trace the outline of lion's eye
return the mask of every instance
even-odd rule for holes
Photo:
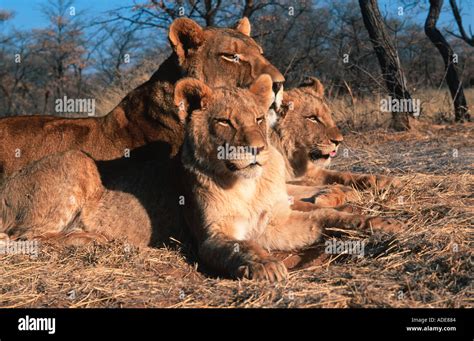
[[[227,127],[231,126],[231,124],[230,120],[226,119],[216,119],[217,124],[221,125],[222,126]]]
[[[311,116],[306,118],[308,119],[308,120],[314,123],[321,123],[320,119],[316,116]]]
[[[256,121],[259,126],[264,120],[265,119],[263,115],[262,117],[257,118]]]
[[[226,53],[221,55],[221,57],[225,60],[235,63],[239,63],[240,59],[240,58],[239,54],[228,54]]]

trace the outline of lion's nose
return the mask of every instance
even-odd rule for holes
[[[341,142],[341,140],[335,140],[331,139],[330,141],[336,145],[334,146],[338,146]]]
[[[279,83],[283,83],[285,80],[285,78],[277,68],[272,65],[265,59],[266,60],[263,60],[264,67],[262,71],[265,73],[269,74],[272,78],[273,82]]]
[[[275,94],[277,94],[283,86],[283,82],[273,82],[272,89]]]

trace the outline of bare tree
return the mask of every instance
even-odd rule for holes
[[[425,24],[425,33],[441,54],[445,65],[446,73],[446,80],[453,100],[455,113],[455,120],[459,122],[468,121],[470,120],[469,112],[462,84],[459,79],[455,61],[454,53],[451,47],[439,30],[435,27],[443,4],[443,0],[430,0],[430,9]]]
[[[52,100],[60,93],[69,97],[96,97],[103,113],[107,112],[130,90],[146,81],[169,52],[166,30],[174,19],[181,16],[191,17],[203,26],[210,24],[228,28],[244,15],[251,18],[253,38],[262,46],[268,59],[284,73],[289,88],[301,83],[307,74],[320,77],[326,85],[330,97],[351,96],[352,100],[387,92],[387,72],[379,70],[380,63],[375,48],[360,12],[359,0],[301,0],[289,2],[278,0],[214,0],[138,0],[109,12],[107,17],[102,13],[85,21],[84,14],[68,15],[68,0],[48,0],[48,25],[38,30],[14,29],[11,13],[0,10],[0,115],[54,114]],[[386,68],[403,65],[405,73],[393,72],[404,87],[405,78],[412,92],[436,86],[446,78],[443,60],[423,31],[424,22],[419,22],[420,14],[426,15],[427,7],[417,11],[413,19],[403,19],[396,15],[387,15],[382,25],[387,31],[392,43],[396,48]],[[452,39],[451,46],[459,55],[463,55],[456,67],[462,71],[464,86],[474,83],[474,54],[470,53],[471,46],[459,39]],[[16,62],[15,55],[21,56],[21,62]],[[393,98],[395,92],[388,90]],[[87,23],[94,23],[86,29]]]
[[[122,88],[124,84],[122,84],[122,79],[125,66],[130,62],[131,55],[140,47],[141,41],[136,35],[136,27],[133,27],[115,24],[116,25],[103,25],[104,34],[99,38],[100,48],[97,49],[96,54],[96,67],[99,71],[98,76],[104,85],[108,86],[114,83]]]
[[[43,6],[42,11],[49,21],[49,26],[44,29],[37,30],[36,33],[37,44],[36,48],[43,58],[51,75],[50,92],[57,98],[61,97],[66,93],[70,80],[76,88],[82,86],[75,81],[73,82],[71,78],[81,79],[83,70],[86,66],[86,62],[84,58],[85,50],[83,36],[83,29],[82,24],[77,17],[79,15],[72,6],[72,0],[49,0],[47,5]],[[67,71],[73,70],[72,74]]]
[[[253,0],[245,0],[245,3],[244,8],[242,13],[242,17],[246,17],[251,18],[254,13],[259,11],[265,8],[265,7],[274,5],[279,4],[275,1],[257,1],[257,3]]]
[[[29,33],[13,29],[4,33],[0,34],[0,116],[7,115],[15,115],[27,113],[41,113],[40,103],[37,99],[37,88],[34,83],[34,79],[38,79],[45,75],[37,61],[38,57],[31,48],[34,42],[34,38]],[[13,13],[4,10],[0,10],[0,25],[14,17]]]
[[[13,18],[13,13],[10,11],[8,11],[0,9],[0,25],[9,20],[12,18]],[[8,42],[13,37],[4,36],[0,34],[0,43],[4,44]]]
[[[469,37],[464,28],[461,15],[455,0],[450,0],[450,5],[456,22],[460,33],[459,35],[449,31],[447,32],[454,36],[465,41],[469,45],[474,47],[474,36],[471,30],[471,33],[470,31],[471,36]]]
[[[411,100],[411,95],[407,89],[405,77],[400,64],[398,54],[387,32],[376,0],[359,0],[360,7],[364,23],[367,30],[375,52],[377,56],[385,83],[390,95],[397,99]],[[398,131],[406,130],[410,128],[409,124],[408,113],[404,112],[392,112],[392,120],[391,127]]]
[[[121,7],[113,11],[111,18],[103,21],[100,23],[120,22],[124,22],[135,25],[141,29],[157,28],[166,30],[174,19],[184,16],[194,19],[206,26],[217,26],[223,21],[238,17],[240,14],[242,5],[241,1],[233,1],[233,3],[226,2],[224,7],[223,0],[178,0],[149,0],[148,2],[138,3],[129,6]]]

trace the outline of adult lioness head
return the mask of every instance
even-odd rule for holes
[[[332,119],[331,111],[324,99],[324,87],[318,79],[314,78],[310,78],[297,88],[285,92],[281,109],[276,122],[273,127],[276,145],[280,145],[280,150],[287,158],[293,171],[293,175],[297,177],[303,175],[310,164],[320,167],[326,167],[329,165],[331,158],[336,156],[338,147],[343,139],[342,135]]]
[[[217,88],[212,90],[201,81],[193,79],[185,79],[178,82],[175,89],[175,102],[180,108],[180,118],[186,122],[187,132],[183,148],[183,156],[186,164],[191,164],[206,173],[215,174],[220,178],[235,179],[239,177],[252,178],[259,176],[268,158],[268,135],[266,119],[266,114],[274,98],[272,91],[272,78],[268,75],[261,75],[248,89],[232,88]]]
[[[183,72],[183,75],[199,79],[213,87],[229,86],[248,87],[260,74],[267,74],[271,76],[275,98],[281,97],[282,87],[284,77],[263,55],[263,50],[250,36],[251,27],[248,18],[241,19],[234,28],[203,28],[191,19],[179,18],[172,22],[169,31],[169,40]]]
[[[79,119],[62,118],[55,116],[14,117],[0,118],[0,175],[9,174],[24,167],[31,162],[53,153],[74,149],[84,151],[96,161],[104,161],[99,165],[103,179],[122,167],[122,161],[129,165],[133,162],[159,158],[165,162],[177,154],[182,144],[184,132],[183,127],[176,118],[177,111],[173,101],[174,86],[178,80],[190,76],[201,80],[212,86],[229,86],[248,87],[259,75],[266,73],[270,75],[276,92],[281,93],[284,79],[280,72],[263,57],[261,48],[250,36],[250,25],[247,18],[241,19],[235,28],[203,28],[190,19],[178,18],[169,27],[169,39],[173,52],[161,65],[149,80],[128,93],[114,109],[102,118],[90,117]],[[124,158],[124,151],[132,151],[129,157]],[[17,156],[17,150],[21,150],[21,157]],[[115,162],[110,160],[120,161],[120,166]]]

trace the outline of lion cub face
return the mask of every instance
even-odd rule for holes
[[[267,75],[261,75],[248,89],[232,88],[219,88],[212,90],[201,81],[194,79],[185,79],[178,82],[175,89],[175,103],[180,108],[179,115],[181,120],[186,123],[186,137],[183,148],[183,157],[194,166],[209,173],[217,174],[220,178],[256,178],[262,173],[262,169],[268,159],[268,132],[266,120],[266,114],[274,98],[272,91],[272,78]]]
[[[310,78],[306,83],[297,88],[289,90],[285,93],[282,107],[275,129],[280,132],[282,139],[286,140],[287,145],[291,146],[290,157],[294,163],[303,165],[310,162],[320,167],[327,167],[332,158],[336,156],[339,145],[343,140],[342,135],[333,120],[330,109],[324,99],[324,90],[323,86],[317,78]]]
[[[186,76],[202,80],[213,87],[241,87],[246,88],[255,81],[260,74],[267,74],[271,77],[276,98],[280,98],[283,90],[282,85],[285,77],[263,56],[263,50],[250,36],[250,24],[247,18],[242,18],[234,28],[203,28],[191,19],[179,18],[172,23],[169,30],[169,38],[171,45],[177,56],[179,64]],[[275,101],[278,107],[279,103]]]

